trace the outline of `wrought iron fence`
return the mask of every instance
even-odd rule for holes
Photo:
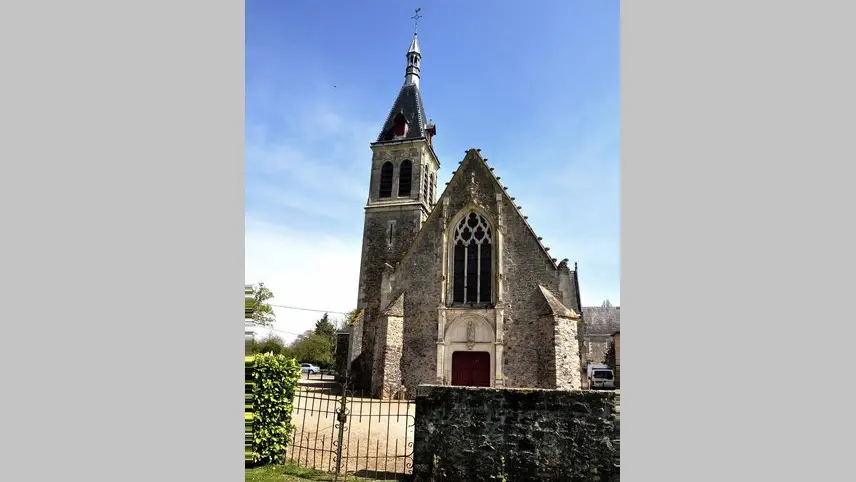
[[[304,373],[295,396],[292,422],[295,426],[291,442],[286,451],[286,459],[299,466],[331,472],[337,476],[347,474],[353,477],[362,477],[384,480],[399,480],[412,473],[413,453],[413,431],[415,423],[415,402],[408,400],[380,400],[346,389],[347,384],[332,373]]]

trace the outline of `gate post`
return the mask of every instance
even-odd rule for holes
[[[337,422],[338,436],[336,452],[336,468],[334,481],[338,481],[341,470],[343,443],[343,438],[345,427],[347,420],[346,401],[347,403],[347,371],[344,379],[341,380],[341,396],[339,402],[339,408],[337,411]]]

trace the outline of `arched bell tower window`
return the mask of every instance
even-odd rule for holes
[[[412,162],[409,160],[404,160],[399,167],[399,190],[398,197],[409,197],[411,194],[412,172]]]
[[[381,168],[379,194],[379,198],[391,198],[393,179],[393,164],[387,160]]]
[[[427,165],[424,165],[422,170],[423,170],[422,182],[423,198],[426,202],[430,202],[429,197],[429,176],[427,172]]]
[[[492,230],[486,219],[481,215],[475,212],[471,212],[460,220],[454,228],[453,279],[453,303],[476,304],[492,303],[492,269],[493,265],[492,250]]]
[[[429,188],[429,204],[433,205],[435,198],[435,177],[433,173],[430,175]]]

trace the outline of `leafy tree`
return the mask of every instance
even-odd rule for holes
[[[258,353],[272,353],[276,355],[282,354],[282,352],[285,347],[285,345],[281,338],[277,336],[272,334],[265,339],[259,344],[258,349]]]
[[[605,362],[611,369],[615,370],[616,368],[615,345],[613,341],[610,341],[608,349],[605,355]]]
[[[326,368],[332,365],[332,347],[329,336],[325,334],[315,332],[310,330],[297,337],[291,347],[294,355],[300,363],[311,363]]]
[[[275,321],[275,314],[272,308],[268,302],[275,295],[261,282],[253,288],[253,298],[246,300],[247,310],[252,309],[253,313],[252,318],[255,324],[262,326],[272,326]]]
[[[359,313],[359,309],[355,308],[345,315],[345,318],[340,321],[338,328],[339,332],[350,332],[350,326],[351,324]]]
[[[252,339],[245,342],[245,353],[249,355],[252,354],[263,354],[272,353],[278,355],[283,355],[287,357],[293,357],[293,351],[290,346],[286,345],[284,341],[278,336],[272,334],[265,339],[259,340]]]
[[[320,319],[316,321],[314,333],[320,335],[327,337],[330,341],[331,345],[335,344],[336,330],[336,326],[331,322],[329,318],[328,313],[324,313],[324,315]]]

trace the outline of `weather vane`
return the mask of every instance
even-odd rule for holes
[[[421,8],[416,8],[415,11],[415,16],[411,17],[414,21],[414,33],[416,33],[418,29],[418,20],[423,17],[418,13],[421,11]]]

